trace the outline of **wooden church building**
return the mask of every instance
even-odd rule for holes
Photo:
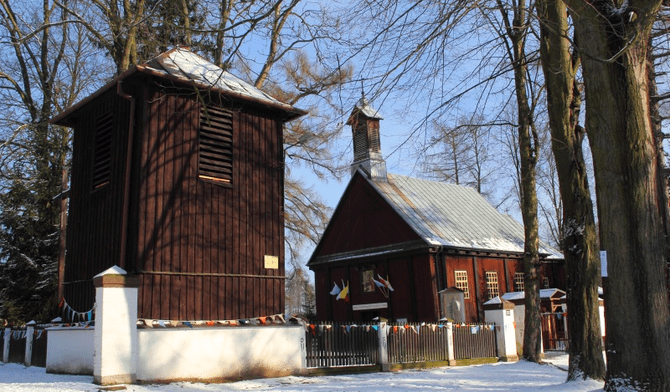
[[[379,115],[363,97],[353,110],[347,124],[352,126],[354,151],[351,179],[338,204],[322,237],[307,265],[315,274],[317,318],[321,320],[366,322],[380,316],[391,321],[433,322],[445,317],[454,319],[453,309],[459,309],[465,322],[483,321],[483,303],[506,292],[523,291],[524,278],[523,267],[524,232],[522,225],[509,216],[500,213],[472,188],[387,173],[380,146]],[[541,287],[564,288],[564,263],[561,253],[541,243]]]
[[[53,123],[74,128],[71,182],[64,273],[60,280],[65,299],[71,308],[81,311],[91,309],[95,296],[92,277],[116,264],[139,279],[138,317],[143,318],[174,320],[201,320],[234,319],[279,314],[284,312],[284,179],[283,124],[306,113],[277,100],[184,48],[177,48],[128,70],[76,105],[53,119]]]

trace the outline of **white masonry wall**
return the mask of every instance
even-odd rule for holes
[[[56,327],[47,329],[47,352],[46,369],[47,373],[79,374],[86,375],[93,375],[94,355],[94,331],[93,327],[86,328],[82,327]]]
[[[138,349],[137,380],[142,382],[187,380],[216,381],[233,380],[266,377],[276,377],[301,373],[304,369],[304,327],[297,326],[226,327],[164,328],[160,327],[138,330]]]

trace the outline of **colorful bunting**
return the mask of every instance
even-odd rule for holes
[[[70,306],[64,298],[61,298],[58,308],[61,309],[61,313],[63,317],[63,322],[71,322],[78,323],[93,320],[93,312],[97,306],[94,304],[92,309],[86,312],[80,312],[76,311],[72,308]]]

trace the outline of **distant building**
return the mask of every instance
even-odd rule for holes
[[[53,119],[53,123],[74,128],[70,202],[67,231],[67,256],[61,281],[66,301],[73,309],[90,310],[95,299],[92,277],[115,264],[140,278],[138,317],[142,318],[184,320],[234,319],[284,313],[284,178],[283,123],[306,113],[273,98],[186,49],[177,48],[128,70],[76,105]]]
[[[347,321],[369,321],[379,316],[393,321],[434,321],[450,315],[443,312],[460,312],[459,306],[463,306],[466,321],[483,321],[483,302],[507,292],[522,291],[524,283],[523,262],[524,236],[523,226],[510,217],[500,213],[472,188],[387,173],[381,153],[379,130],[380,115],[362,98],[353,110],[347,123],[352,126],[354,149],[353,175],[340,200],[324,233],[308,263],[308,267],[315,272],[317,315],[320,320]],[[541,244],[541,286],[564,288],[564,262],[561,254],[547,245]],[[462,291],[463,304],[455,303],[460,297],[452,288]]]

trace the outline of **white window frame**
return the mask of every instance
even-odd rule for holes
[[[470,297],[468,279],[468,275],[466,270],[454,270],[455,282],[455,286],[464,292],[464,299],[469,299]]]

